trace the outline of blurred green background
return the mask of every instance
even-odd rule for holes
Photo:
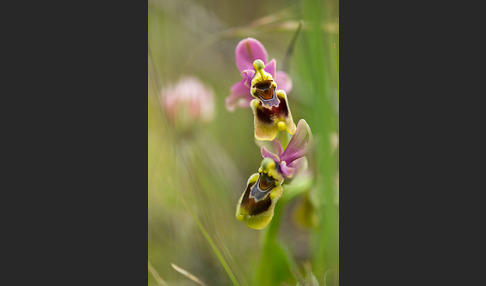
[[[184,269],[208,285],[297,285],[299,278],[304,285],[308,275],[314,275],[320,285],[339,285],[339,220],[338,179],[339,57],[339,1],[238,1],[148,0],[148,258],[149,262],[148,285],[198,285],[193,281],[174,269],[171,263]],[[235,63],[234,50],[238,42],[247,37],[257,38],[265,47],[270,59],[276,58],[278,70],[284,69],[292,77],[293,89],[287,96],[295,123],[305,118],[313,132],[315,145],[309,156],[309,176],[297,188],[304,193],[294,197],[283,197],[277,204],[276,215],[270,226],[261,231],[250,229],[235,218],[236,205],[250,175],[257,171],[262,158],[253,136],[253,115],[251,109],[237,109],[233,112],[226,111],[225,100],[233,84],[242,79]],[[214,120],[204,123],[195,122],[191,131],[180,132],[169,120],[159,101],[162,88],[174,84],[184,75],[195,76],[214,91]],[[290,57],[285,56],[301,22],[303,24]]]

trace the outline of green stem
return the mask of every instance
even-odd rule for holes
[[[257,285],[278,285],[285,279],[287,274],[284,269],[288,269],[288,259],[277,241],[277,236],[283,211],[285,204],[284,202],[279,202],[276,206],[274,212],[274,216],[268,227],[265,231],[263,241],[263,247],[260,262],[255,280]]]

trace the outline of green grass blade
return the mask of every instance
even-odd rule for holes
[[[239,286],[241,286],[240,285],[235,276],[229,267],[221,253],[218,249],[210,236],[198,219],[188,206],[184,198],[180,192],[181,191],[178,191],[179,197],[180,197],[183,204],[187,211],[189,212],[201,231],[208,242],[212,248],[218,259],[227,273],[234,285]]]

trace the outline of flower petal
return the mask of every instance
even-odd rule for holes
[[[253,70],[244,70],[241,72],[244,82],[245,86],[249,87],[248,88],[248,93],[250,93],[251,82],[253,77],[254,77],[255,71]]]
[[[283,193],[283,189],[280,184],[276,185],[265,198],[257,202],[252,198],[249,197],[252,188],[259,178],[259,174],[255,173],[249,178],[245,192],[242,195],[237,206],[236,214],[237,220],[244,221],[247,227],[254,229],[262,229],[266,227],[273,217],[275,205],[276,203]]]
[[[254,200],[256,203],[260,201],[265,199],[270,193],[273,188],[274,188],[276,184],[276,180],[272,178],[269,174],[260,171],[258,181],[252,186],[250,193],[249,198]]]
[[[283,90],[277,90],[277,96],[281,102],[284,102],[284,104],[280,104],[278,108],[278,111],[280,122],[284,123],[284,127],[291,135],[295,134],[296,130],[296,126],[293,120],[291,112],[289,106],[286,94]]]
[[[280,165],[280,169],[285,178],[292,178],[295,171],[295,168],[288,166],[287,165],[285,161],[282,161]]]
[[[277,84],[278,89],[281,89],[288,93],[291,91],[292,87],[292,81],[290,77],[286,72],[282,71],[278,71],[276,72],[275,81]]]
[[[276,94],[276,84],[275,84],[270,81],[263,81],[265,82],[261,82],[254,84],[251,90],[253,97],[254,97],[260,100],[265,107],[269,108],[274,107],[278,107],[280,103],[280,102]]]
[[[284,161],[289,165],[295,160],[305,156],[308,150],[311,145],[312,138],[312,134],[310,128],[305,120],[301,119],[298,123],[297,130],[295,134],[290,141],[286,149],[280,156],[281,160]]]
[[[296,175],[302,170],[307,168],[307,161],[306,157],[301,157],[301,158],[294,160],[291,164],[287,165],[286,161],[282,161],[280,165],[280,168],[283,175],[287,178],[292,178]]]
[[[307,169],[308,167],[308,162],[306,156],[302,157],[293,161],[293,162],[288,165],[288,167],[295,168],[300,170],[301,169]]]
[[[269,63],[265,64],[265,66],[264,70],[272,75],[273,78],[275,78],[276,74],[276,63],[275,59],[272,59]],[[279,89],[281,89],[280,87]]]
[[[265,63],[268,59],[267,53],[264,47],[260,42],[255,39],[251,38],[247,38],[239,42],[235,50],[235,54],[236,64],[240,71],[247,69],[253,69],[253,63],[256,59],[260,59]]]
[[[256,140],[265,140],[269,141],[273,140],[277,136],[278,130],[278,126],[275,122],[274,116],[271,112],[271,109],[267,109],[263,107],[261,101],[255,98],[250,104],[254,114],[254,132]]]
[[[277,91],[277,96],[280,102],[278,106],[269,108],[264,107],[261,101],[257,99],[253,100],[250,104],[254,114],[254,118],[255,138],[258,140],[266,140],[271,141],[275,139],[279,130],[287,130],[290,134],[294,134],[296,131],[295,122],[294,124],[285,93],[282,89]]]
[[[263,147],[264,147],[270,152],[278,156],[282,153],[283,153],[283,148],[281,142],[277,139],[272,140],[274,141],[260,141],[255,139],[254,141],[257,146],[261,149]],[[280,159],[277,161],[280,162]]]
[[[280,162],[280,158],[275,154],[271,152],[264,146],[262,146],[261,150],[261,154],[263,157],[264,158],[269,158],[273,159],[276,163]]]
[[[249,88],[245,86],[245,79],[244,79],[239,82],[235,84],[231,87],[231,95],[227,97],[225,101],[226,107],[230,112],[234,111],[236,107],[241,107],[245,108],[250,106],[250,102],[254,99],[253,98],[250,93],[250,89]]]
[[[275,139],[271,142],[274,149],[277,153],[276,154],[280,156],[283,152],[283,148],[281,142],[277,139]]]

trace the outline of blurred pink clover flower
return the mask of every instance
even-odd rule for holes
[[[214,93],[212,89],[206,86],[198,79],[192,76],[183,76],[177,83],[169,85],[162,89],[160,100],[163,109],[167,115],[169,122],[180,131],[188,130],[196,123],[203,123],[211,121],[214,117],[215,112],[214,101]]]

